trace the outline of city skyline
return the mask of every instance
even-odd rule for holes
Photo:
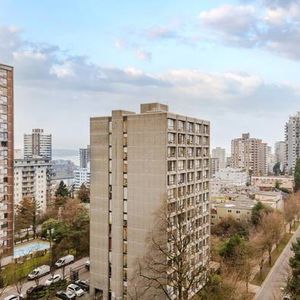
[[[55,1],[46,1],[41,4],[30,2],[20,4],[2,0],[0,15],[0,43],[1,62],[15,66],[16,149],[22,145],[22,135],[33,128],[40,127],[53,134],[53,148],[77,149],[88,143],[89,118],[96,115],[107,115],[112,109],[125,108],[136,111],[140,102],[160,102],[173,106],[173,111],[210,120],[212,131],[212,147],[220,146],[230,150],[230,140],[246,132],[263,140],[273,147],[275,142],[284,139],[284,125],[290,115],[299,110],[299,51],[296,46],[297,32],[292,25],[300,19],[300,5],[295,1],[277,2],[271,6],[268,1],[205,1],[200,4],[191,0],[183,2],[178,1],[154,2],[141,4],[134,1],[121,4],[91,1],[87,5],[74,0],[71,8],[66,4],[56,5]]]

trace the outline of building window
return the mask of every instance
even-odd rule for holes
[[[169,172],[174,171],[176,171],[176,161],[168,161],[168,170]]]
[[[178,157],[185,157],[185,148],[181,147],[178,147]]]
[[[185,169],[185,161],[181,160],[180,159],[177,163],[178,167],[178,171],[181,171]]]
[[[175,133],[168,133],[168,143],[170,144],[174,144],[175,142]]]
[[[178,134],[178,144],[185,144],[185,134],[180,134],[182,133]]]
[[[187,124],[187,131],[189,132],[193,132],[193,123],[189,122]]]
[[[171,157],[176,157],[176,147],[168,147],[167,153],[168,151],[168,155],[169,159]]]
[[[171,130],[175,130],[175,120],[173,119],[168,119],[168,129]]]
[[[184,131],[185,127],[184,129],[185,125],[185,122],[180,120],[179,119],[177,125],[178,123],[178,131]]]

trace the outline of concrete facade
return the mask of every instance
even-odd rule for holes
[[[89,167],[87,168],[79,168],[75,170],[74,171],[74,188],[75,190],[79,190],[82,184],[83,184],[87,187],[91,186],[90,185],[90,169]]]
[[[48,204],[50,200],[51,192],[51,163],[49,160],[41,159],[16,159],[14,162],[14,205],[17,206],[23,198],[27,197],[32,198],[36,201],[37,208],[37,212],[41,214],[45,213]]]
[[[80,148],[79,151],[80,164],[80,168],[88,168],[88,167],[90,163],[90,147],[88,144],[87,148]]]
[[[218,159],[219,161],[219,168],[222,169],[226,167],[226,152],[225,148],[217,147],[213,149],[212,148],[212,153],[211,157],[214,158]]]
[[[52,159],[52,135],[50,134],[44,134],[44,133],[43,129],[33,129],[31,134],[25,134],[24,137],[24,158],[38,158],[36,157],[42,158],[40,157],[50,160]]]
[[[283,168],[286,164],[286,142],[284,141],[279,141],[275,143],[275,158],[276,162],[279,162],[282,166]]]
[[[266,175],[268,170],[267,161],[267,144],[263,143],[261,139],[251,138],[249,133],[245,133],[239,138],[232,140],[231,145],[231,166],[234,168],[243,168],[250,172],[254,175]]]
[[[156,214],[164,204],[176,203],[180,200],[185,200],[193,203],[195,218],[202,218],[205,234],[201,235],[202,252],[196,254],[196,262],[204,265],[208,264],[209,248],[209,139],[209,122],[169,113],[167,106],[156,103],[151,104],[141,104],[141,114],[123,111],[113,111],[110,117],[91,118],[91,234],[90,238],[91,282],[91,295],[105,299],[127,299],[134,287],[131,279],[136,275],[137,260],[143,257],[147,249],[146,239],[153,228]],[[166,299],[162,294],[158,299]]]
[[[222,219],[226,218],[231,217],[238,221],[250,221],[251,219],[251,212],[256,202],[252,200],[246,198],[244,199],[233,201],[227,201],[223,203],[221,202],[213,202],[211,205],[211,225],[215,225],[219,223]]]
[[[0,162],[1,160],[0,167],[0,256],[6,258],[6,260],[11,258],[13,254],[13,214],[14,210],[13,195],[13,190],[14,186],[13,181],[13,169],[14,147],[14,114],[13,110],[14,104],[14,100],[13,67],[0,64]]]
[[[286,152],[286,168],[288,173],[293,173],[297,161],[300,157],[300,112],[296,112],[298,113],[293,116],[290,116],[288,121],[285,126],[285,132]]]
[[[244,186],[248,183],[249,179],[248,173],[243,169],[225,168],[226,169],[222,169],[215,173],[213,177],[210,182],[210,196],[213,197],[218,197],[220,194],[222,189],[227,187],[238,186]]]

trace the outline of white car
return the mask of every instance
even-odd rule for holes
[[[69,286],[68,284],[67,291],[68,291],[72,292],[76,294],[76,296],[80,297],[84,295],[85,294],[84,290],[80,288],[80,287],[75,284],[70,284]]]
[[[61,275],[57,274],[54,274],[54,275],[48,278],[45,283],[46,286],[50,286],[51,284],[59,282],[61,279],[62,281],[62,279]]]
[[[50,273],[50,266],[48,265],[43,265],[35,269],[29,274],[28,275],[28,280],[33,280],[41,277],[45,275]]]
[[[67,265],[73,263],[75,258],[74,259],[74,255],[68,255],[66,256],[65,256],[59,259],[55,264],[56,267],[59,268]]]

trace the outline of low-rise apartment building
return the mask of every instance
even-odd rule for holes
[[[273,191],[277,184],[279,184],[280,188],[286,189],[290,192],[292,192],[294,188],[294,178],[291,176],[252,176],[251,179],[251,185],[257,187],[261,190],[268,191]]]
[[[215,225],[217,224],[223,219],[230,217],[238,221],[250,221],[251,219],[251,212],[256,202],[246,197],[247,198],[240,198],[234,201],[218,202],[212,202],[211,205],[211,225]]]
[[[284,201],[282,193],[278,191],[261,191],[255,193],[255,200],[256,200],[264,204],[264,205],[272,207],[274,209],[283,210],[284,206]]]

